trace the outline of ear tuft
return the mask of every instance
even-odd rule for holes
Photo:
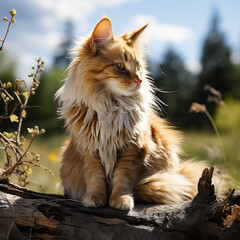
[[[142,27],[132,32],[132,33],[130,37],[131,41],[133,42],[138,38],[148,25],[148,23],[146,24]]]
[[[108,41],[112,41],[113,39],[112,25],[110,19],[106,18],[101,19],[94,29],[91,37],[91,41],[90,44],[92,49],[96,48],[100,48],[105,46],[110,42]]]

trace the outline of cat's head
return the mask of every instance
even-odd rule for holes
[[[113,34],[111,21],[107,18],[103,18],[96,26],[90,36],[88,36],[75,53],[75,59],[70,67],[70,70],[75,72],[75,80],[78,81],[78,86],[81,88],[82,92],[88,91],[95,95],[97,91],[104,89],[116,95],[130,96],[135,94],[144,84],[146,77],[145,62],[144,62],[142,45],[139,45],[140,36],[141,34],[147,26],[147,24],[131,33],[126,33],[121,35],[115,36]]]

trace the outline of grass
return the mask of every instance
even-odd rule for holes
[[[221,134],[222,142],[222,146],[219,145],[219,141],[214,134],[215,133],[190,131],[189,132],[185,132],[183,148],[185,154],[184,158],[188,159],[193,158],[199,160],[205,160],[209,162],[209,165],[218,166],[223,166],[227,168],[231,177],[233,180],[233,186],[239,189],[240,183],[240,133],[229,134],[229,133]],[[33,167],[29,177],[33,182],[26,187],[32,190],[41,192],[62,194],[62,188],[59,174],[60,164],[58,157],[61,147],[66,139],[65,135],[56,134],[50,137],[40,137],[36,139],[31,149],[32,151],[40,154],[41,158],[40,163],[44,166],[50,169],[54,173],[55,177],[52,177],[51,174],[37,167]]]
[[[65,135],[56,134],[49,137],[44,137],[42,136],[36,139],[31,148],[31,152],[32,151],[40,154],[40,163],[45,167],[46,167],[52,171],[54,175],[54,178],[49,172],[37,167],[32,167],[32,171],[28,178],[33,182],[26,188],[36,191],[47,193],[52,193],[61,194],[63,193],[61,183],[59,172],[60,166],[60,162],[58,156],[60,152],[61,147],[66,139]]]
[[[183,145],[184,152],[186,158],[193,158],[197,160],[205,160],[210,164],[208,165],[224,167],[232,179],[232,183],[235,188],[239,189],[240,187],[240,142],[240,132],[230,133],[223,133],[220,135],[222,144],[221,145],[216,137],[213,133],[205,132],[197,132],[191,131],[185,133],[185,141]]]

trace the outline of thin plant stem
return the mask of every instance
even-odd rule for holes
[[[207,117],[210,121],[213,127],[218,140],[220,145],[222,145],[222,142],[219,132],[215,123],[209,112],[206,110],[203,112],[205,113]]]
[[[23,154],[17,161],[13,166],[6,170],[3,174],[3,176],[10,176],[15,169],[18,165],[21,165],[21,161],[25,156],[28,152],[29,148],[31,147],[32,143],[36,137],[37,136],[33,136],[27,148]]]
[[[21,130],[23,119],[23,112],[26,108],[28,101],[29,97],[27,97],[27,98],[23,104],[21,104],[20,108],[19,121],[17,135],[17,145],[20,146],[21,142],[20,143]]]
[[[42,65],[38,64],[37,67],[36,71],[33,76],[33,82],[30,88],[29,93],[29,94],[25,100],[23,104],[21,100],[18,95],[14,92],[16,96],[17,96],[20,103],[20,108],[19,121],[17,135],[17,142],[18,146],[20,146],[20,142],[21,130],[23,119],[23,111],[26,109],[30,96],[31,95],[34,88],[35,84],[38,80],[37,80],[39,72],[40,72],[41,66]]]
[[[0,137],[12,147],[10,147],[14,153],[16,157],[17,160],[18,158],[18,157],[19,152],[22,156],[21,152],[16,150],[17,149],[19,148],[17,148],[12,144],[14,143],[10,143],[12,142],[0,132]]]
[[[4,38],[0,47],[0,51],[2,51],[3,47],[4,44],[8,34],[10,30],[9,30],[12,23],[13,16],[12,16],[10,21],[9,21],[7,30]]]
[[[31,166],[39,167],[49,172],[54,176],[52,171],[38,163],[34,162],[38,162],[39,158],[38,154],[30,153],[36,156],[30,161],[29,154],[29,150],[35,138],[39,135],[45,132],[44,128],[39,131],[38,125],[33,128],[28,128],[28,132],[31,134],[32,138],[28,145],[26,147],[22,147],[25,140],[23,136],[21,138],[22,126],[23,121],[26,116],[26,110],[29,100],[30,96],[35,94],[35,91],[38,87],[40,83],[38,79],[40,72],[44,71],[43,67],[44,63],[41,58],[36,58],[37,64],[36,70],[27,76],[32,78],[32,83],[29,89],[25,81],[17,79],[12,83],[3,83],[0,79],[0,94],[2,99],[4,103],[4,111],[0,117],[0,122],[5,119],[9,118],[11,122],[18,122],[17,129],[14,133],[9,132],[4,133],[0,132],[0,143],[3,146],[0,146],[0,150],[5,151],[6,157],[6,162],[4,166],[4,171],[1,175],[1,177],[9,179],[13,173],[16,175],[19,183],[24,186],[29,184],[27,173],[27,169]],[[15,23],[14,15],[16,15],[16,11],[17,10],[13,9],[8,12],[11,14],[11,18],[9,21],[5,16],[3,20],[8,22],[7,28],[3,40],[1,38],[0,47],[0,51],[2,51],[7,37],[10,30],[11,24]],[[9,102],[12,101],[16,103],[11,112]],[[13,89],[13,94],[11,95],[8,90],[9,88]],[[25,87],[23,92],[21,88],[23,87],[22,82]],[[12,160],[15,155],[15,160],[14,165]],[[19,113],[15,113],[18,108]],[[35,69],[33,65],[31,69]],[[26,169],[25,165],[28,166]]]
[[[21,164],[24,165],[36,167],[39,167],[46,171],[47,171],[54,177],[55,177],[54,173],[49,169],[48,168],[41,165],[41,164],[29,162],[30,161],[22,161]]]

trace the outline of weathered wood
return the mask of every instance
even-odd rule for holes
[[[70,200],[58,195],[46,194],[37,193],[14,185],[3,179],[0,179],[0,239],[73,239],[93,240],[128,239],[152,239],[180,240],[201,239],[240,239],[240,194],[233,195],[233,191],[223,200],[217,200],[214,191],[214,187],[211,181],[213,169],[204,169],[198,185],[199,190],[197,196],[191,201],[178,205],[161,205],[137,204],[133,210],[129,211],[120,211],[108,207],[100,208],[84,208],[79,201]]]

